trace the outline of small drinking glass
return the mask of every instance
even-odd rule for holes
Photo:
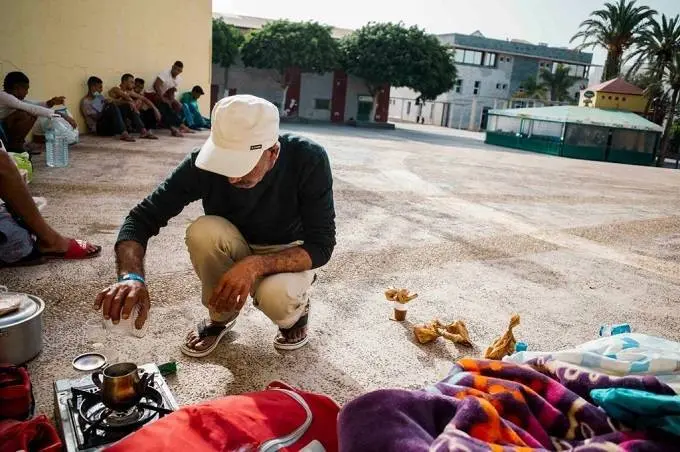
[[[103,347],[107,337],[107,333],[101,318],[89,319],[85,322],[83,329],[83,336],[85,340],[85,345],[96,350]]]

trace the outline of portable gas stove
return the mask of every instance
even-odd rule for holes
[[[80,379],[59,380],[54,383],[55,391],[55,419],[59,426],[66,452],[102,450],[105,446],[116,442],[145,425],[178,409],[178,405],[155,363],[140,366],[145,372],[154,374],[152,382],[139,403],[127,412],[118,412],[105,407],[101,400],[100,391],[94,384],[90,374]]]

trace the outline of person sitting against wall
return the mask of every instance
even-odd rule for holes
[[[161,117],[161,113],[150,100],[134,91],[134,75],[127,73],[122,75],[120,86],[109,89],[109,97],[118,105],[122,112],[127,118],[133,128],[140,133],[140,138],[149,139],[158,139],[147,128],[141,117],[139,107],[143,105],[152,109],[156,121],[160,121]]]
[[[163,122],[171,131],[172,136],[179,137],[183,137],[183,132],[190,133],[194,132],[182,123],[181,112],[182,108],[180,103],[175,99],[175,95],[180,84],[181,80],[181,74],[183,70],[183,63],[180,61],[176,61],[169,70],[165,70],[157,75],[151,87],[147,88],[145,95],[160,110]]]
[[[138,99],[135,103],[139,111],[140,116],[144,124],[147,129],[157,129],[161,118],[156,115],[157,108],[152,104],[154,108],[150,108],[148,104]],[[141,78],[135,78],[133,91],[146,99],[144,95],[145,80]]]
[[[55,105],[63,105],[65,98],[61,96],[56,96],[44,102],[26,101],[25,99],[28,93],[30,84],[29,79],[24,73],[16,71],[7,74],[4,79],[3,87],[4,91],[0,91],[0,124],[7,138],[7,148],[12,152],[28,152],[32,154],[40,153],[32,148],[28,147],[25,141],[26,137],[32,129],[38,117],[63,117],[73,128],[77,128],[77,124],[74,119],[65,114],[56,112],[50,109]]]
[[[86,121],[87,125],[89,131],[99,136],[120,136],[120,141],[132,142],[136,141],[129,133],[125,124],[123,113],[120,107],[102,94],[103,90],[103,81],[98,77],[92,76],[87,80],[88,92],[81,101],[81,111]],[[130,108],[124,111],[128,113],[132,111]]]
[[[4,149],[0,140],[0,268],[5,267],[34,265],[42,263],[49,259],[81,259],[90,258],[100,255],[101,247],[87,242],[63,236],[52,228],[41,215],[13,159]]]
[[[204,93],[203,89],[197,85],[192,88],[192,91],[183,93],[179,100],[182,106],[184,121],[188,127],[194,130],[200,130],[203,128],[210,129],[210,119],[202,116],[199,110],[198,100]]]

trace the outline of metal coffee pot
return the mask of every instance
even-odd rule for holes
[[[97,371],[92,374],[92,379],[94,383],[101,391],[103,404],[108,408],[117,411],[127,411],[139,403],[153,378],[153,374],[145,373],[134,363],[126,362],[122,363],[118,363],[107,366],[103,371]]]

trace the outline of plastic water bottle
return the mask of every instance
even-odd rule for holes
[[[58,131],[55,127],[54,120],[50,119],[48,122],[48,126],[45,132],[46,148],[46,164],[50,167],[64,167],[68,166],[69,158],[68,142],[67,138]]]
[[[621,324],[611,325],[602,325],[600,328],[599,334],[601,337],[610,336],[626,333],[630,333],[631,329],[630,325],[626,323]]]

